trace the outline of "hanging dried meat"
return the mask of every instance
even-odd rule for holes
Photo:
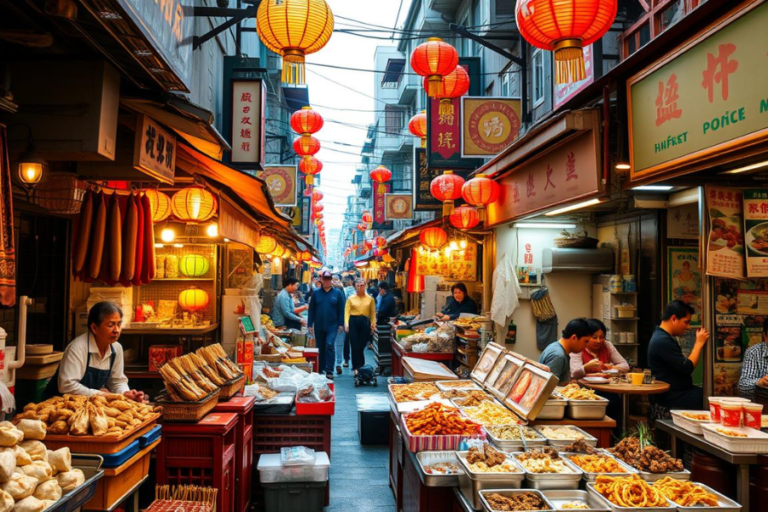
[[[72,259],[73,263],[73,273],[75,277],[82,280],[88,252],[88,248],[93,220],[94,214],[94,193],[88,189],[85,194],[77,222],[75,223],[76,229],[73,244],[73,255]]]
[[[143,259],[144,249],[145,227],[143,200],[142,195],[137,195],[135,198],[135,202],[137,214],[137,224],[138,228],[137,231],[135,257],[135,265],[134,274],[130,284],[138,286],[142,284],[141,280],[144,262]]]
[[[142,273],[141,280],[142,284],[149,284],[155,276],[155,250],[154,229],[151,211],[151,206],[149,198],[146,194],[142,198],[142,204],[145,213],[144,218],[144,243]]]
[[[136,205],[135,196],[131,194],[127,197],[125,217],[123,221],[121,237],[122,239],[122,265],[120,271],[120,283],[128,287],[134,276],[136,261],[136,250],[138,231],[138,213]]]
[[[95,197],[94,206],[94,215],[90,238],[90,249],[87,259],[88,263],[87,267],[88,271],[85,280],[92,283],[99,275],[101,267],[103,253],[105,240],[104,241],[107,216],[107,206],[103,193],[99,192]]]

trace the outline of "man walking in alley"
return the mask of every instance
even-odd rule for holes
[[[325,373],[328,379],[333,379],[333,366],[335,361],[336,349],[335,345],[338,334],[344,330],[344,313],[345,297],[343,291],[333,287],[332,280],[332,275],[329,270],[325,270],[320,273],[321,287],[313,291],[309,304],[308,317],[309,331],[315,338],[319,354],[319,364],[318,373]]]

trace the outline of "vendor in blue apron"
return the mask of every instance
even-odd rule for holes
[[[89,311],[87,321],[87,331],[73,340],[66,348],[56,374],[50,380],[45,390],[45,398],[59,395],[70,394],[89,396],[108,393],[121,394],[132,400],[141,402],[145,400],[144,392],[129,389],[128,380],[124,373],[124,356],[122,347],[117,341],[121,333],[123,312],[115,303],[104,301],[95,304]]]

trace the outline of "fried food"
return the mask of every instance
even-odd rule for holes
[[[593,454],[600,453],[595,448],[587,444],[584,439],[579,439],[573,443],[562,448],[562,452],[574,453],[578,453]]]
[[[594,489],[616,506],[623,507],[641,508],[662,507],[667,507],[668,503],[666,499],[659,489],[651,486],[643,480],[637,475],[633,475],[626,477],[614,477],[603,475],[597,477]]]
[[[462,435],[466,436],[475,435],[480,432],[480,425],[468,419],[464,418],[459,414],[458,409],[446,407],[438,403],[433,403],[424,409],[407,415],[406,418],[406,425],[411,434],[415,436],[438,435]]]
[[[492,467],[504,463],[508,457],[504,454],[495,449],[490,444],[484,444],[482,448],[472,447],[467,454],[466,459],[469,464],[476,464],[479,462],[484,462],[488,467]]]
[[[714,429],[719,433],[726,436],[730,437],[739,438],[744,438],[749,437],[745,434],[741,433],[730,430],[718,428]]]
[[[571,400],[601,400],[601,398],[591,389],[581,387],[576,383],[570,383],[559,391],[562,395]]]
[[[542,435],[550,439],[575,441],[584,439],[584,435],[575,429],[568,427],[555,427],[545,426],[538,429]]]
[[[569,456],[569,460],[588,473],[626,473],[627,471],[619,465],[617,461],[612,458],[605,455],[595,454],[590,455],[575,455]]]
[[[390,386],[395,399],[397,403],[427,400],[432,396],[440,393],[437,387],[431,383],[413,383],[409,384],[397,385]]]
[[[700,486],[688,481],[677,480],[670,477],[664,477],[653,484],[653,487],[659,490],[665,497],[674,502],[679,506],[684,507],[700,506],[713,507],[719,506],[719,502],[716,496]]]
[[[710,417],[709,413],[693,413],[685,412],[681,414],[681,415],[686,418],[696,421],[710,421]]]
[[[455,403],[461,407],[475,407],[480,405],[484,402],[491,401],[494,399],[492,397],[483,391],[479,390],[465,390],[463,397],[455,400]],[[453,392],[457,390],[451,390],[448,392]]]
[[[504,407],[492,402],[483,402],[478,406],[465,408],[463,411],[466,416],[485,426],[496,425],[509,425],[518,423],[517,417]]]
[[[517,456],[517,459],[526,470],[531,473],[574,473],[574,470],[567,466],[557,451],[551,447],[544,447],[540,449],[530,450]]]
[[[477,387],[472,381],[468,380],[460,380],[458,381],[444,381],[440,383],[442,387],[450,389],[476,389]]]
[[[498,425],[494,426],[487,426],[485,430],[498,440],[520,440],[520,428],[516,425]],[[522,427],[523,436],[527,440],[539,440],[543,438],[533,429],[529,427]]]
[[[510,496],[506,496],[496,493],[485,495],[485,498],[493,511],[520,511],[543,510],[549,509],[546,503],[540,496],[531,492],[525,492]]]
[[[681,460],[670,457],[667,453],[654,446],[649,445],[642,448],[639,439],[634,437],[629,437],[622,440],[614,447],[608,450],[614,455],[621,460],[641,471],[655,473],[680,472],[684,470],[683,464]]]

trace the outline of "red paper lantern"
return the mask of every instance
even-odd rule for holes
[[[367,211],[364,211],[362,215],[361,219],[364,224],[369,225],[373,222],[373,217],[371,213]]]
[[[309,157],[318,153],[321,147],[319,140],[311,136],[299,136],[293,142],[293,148],[296,154],[302,157]]]
[[[324,207],[324,205],[320,203],[316,203],[313,207],[313,211],[316,215],[317,214],[323,211]]]
[[[447,233],[441,227],[429,227],[422,231],[419,238],[421,243],[432,249],[438,249],[446,243],[448,238]]]
[[[391,179],[392,175],[391,171],[383,165],[380,165],[372,171],[371,170],[370,176],[373,181],[379,184],[378,193],[383,195],[386,191],[386,187],[383,185]]]
[[[476,208],[464,205],[454,209],[453,213],[450,216],[450,221],[453,226],[459,229],[465,230],[475,228],[480,222],[479,214]]]
[[[367,227],[366,224],[362,223],[361,223],[357,225],[357,229],[360,231],[365,231]]]
[[[462,177],[453,173],[453,171],[445,171],[443,174],[433,179],[430,185],[430,192],[435,198],[443,202],[443,217],[450,215],[453,209],[453,201],[461,198],[462,192],[462,187],[466,181]]]
[[[409,124],[409,129],[410,133],[416,137],[420,138],[422,148],[426,147],[427,129],[427,118],[426,111],[422,110],[421,112],[415,115],[410,119]]]
[[[439,88],[439,92],[434,97],[434,99],[439,99],[441,103],[449,103],[453,99],[458,98],[464,95],[469,91],[470,83],[470,78],[464,66],[458,65],[452,72],[442,78]],[[426,79],[424,82],[426,88]]]
[[[313,176],[319,174],[322,170],[323,166],[322,162],[313,156],[305,156],[299,163],[299,171],[305,175],[305,182],[307,186],[307,192],[311,193],[311,188],[314,182]]]
[[[310,106],[306,106],[291,115],[290,124],[294,131],[301,135],[306,135],[308,136],[318,132],[323,127],[324,121],[321,115],[313,110]]]
[[[469,204],[477,207],[480,219],[484,221],[486,205],[496,202],[500,195],[500,188],[498,183],[483,174],[478,174],[476,177],[466,182],[462,188],[462,195],[465,201]]]
[[[429,38],[426,42],[416,47],[412,53],[410,61],[412,69],[418,74],[427,78],[427,94],[431,99],[438,93],[442,77],[452,72],[458,64],[459,57],[458,53],[454,47],[439,38]]]
[[[375,242],[377,247],[381,248],[385,246],[386,246],[387,242],[386,238],[380,236],[375,238]]]
[[[518,28],[523,37],[535,47],[554,52],[556,67],[556,80],[558,84],[576,82],[586,78],[583,55],[583,47],[590,45],[602,37],[611,28],[617,13],[618,0],[573,0],[565,1],[539,0],[518,0],[516,8],[516,19]]]
[[[312,193],[312,200],[316,203],[321,200],[323,199],[324,195],[320,190],[315,189]]]
[[[372,248],[373,247],[371,242],[368,240],[366,240],[362,245],[364,252],[369,252]]]

